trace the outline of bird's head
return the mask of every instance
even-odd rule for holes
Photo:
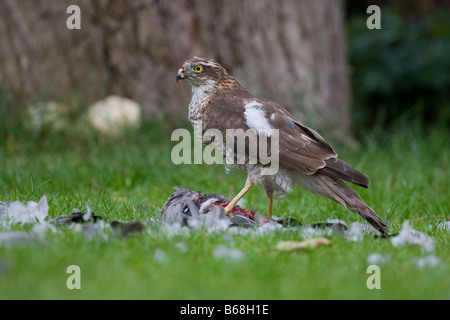
[[[219,63],[212,59],[206,59],[198,57],[194,57],[193,59],[190,59],[184,62],[180,69],[178,70],[176,78],[178,82],[178,80],[186,80],[194,87],[206,86],[209,87],[215,87],[228,84],[231,82],[237,84],[237,81],[227,73],[227,72]]]

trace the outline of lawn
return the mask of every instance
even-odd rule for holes
[[[19,244],[0,243],[0,299],[324,299],[450,299],[450,261],[449,230],[442,227],[449,218],[449,175],[450,151],[448,128],[436,126],[430,129],[404,122],[389,130],[376,129],[370,132],[357,133],[361,146],[357,149],[335,146],[341,158],[369,176],[371,184],[368,190],[359,189],[361,197],[392,225],[392,233],[398,233],[407,219],[412,228],[433,239],[434,249],[428,251],[417,245],[393,246],[391,240],[367,235],[360,241],[350,241],[339,235],[330,237],[331,245],[303,251],[280,252],[274,248],[280,240],[302,240],[302,235],[294,229],[261,234],[254,232],[235,234],[224,232],[209,233],[204,230],[194,230],[189,233],[168,233],[158,228],[147,227],[141,232],[125,237],[116,236],[110,228],[104,228],[102,236],[86,237],[77,226],[60,226],[37,236],[35,240]],[[180,185],[206,193],[215,192],[231,198],[243,185],[246,176],[236,169],[226,174],[222,165],[173,165],[170,156],[175,142],[170,141],[170,134],[175,127],[145,122],[137,132],[127,132],[119,138],[106,138],[77,123],[58,132],[28,130],[17,117],[9,118],[3,115],[0,124],[0,201],[38,201],[43,195],[47,196],[51,218],[69,214],[76,208],[84,211],[87,203],[95,213],[109,220],[132,221],[156,221],[166,199]],[[306,224],[340,218],[349,225],[356,221],[363,223],[359,216],[332,202],[297,188],[284,200],[274,200],[274,214],[280,217],[292,217]],[[367,289],[369,256],[375,252],[389,258],[380,265],[380,289]],[[246,198],[245,208],[265,212],[267,203],[262,187],[251,189]],[[66,282],[70,275],[66,272],[69,265],[79,265],[81,289],[68,289]],[[218,257],[214,252],[223,247],[241,252],[240,259]],[[31,224],[8,226],[0,224],[0,233],[13,230],[31,232]],[[418,261],[432,257],[439,262],[434,265],[420,265]]]

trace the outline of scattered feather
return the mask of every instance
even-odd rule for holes
[[[417,258],[413,259],[413,262],[417,267],[422,268],[433,268],[437,266],[441,263],[441,259],[433,255],[429,255],[421,258]]]
[[[378,265],[380,266],[385,264],[391,259],[391,255],[389,254],[384,255],[379,253],[371,253],[367,258],[367,263],[370,265]]]
[[[300,236],[305,239],[315,238],[322,237],[329,237],[335,234],[342,235],[346,235],[348,227],[344,223],[340,222],[327,222],[325,223],[316,223],[308,225],[304,225],[299,227]]]
[[[39,244],[43,244],[43,242],[35,237],[31,234],[27,232],[21,231],[3,231],[5,232],[0,232],[0,245],[8,246],[19,245]]]
[[[158,263],[165,263],[167,260],[167,256],[165,252],[161,249],[157,248],[159,249],[156,249],[153,256],[153,260]]]
[[[408,221],[404,221],[401,229],[399,233],[395,236],[391,238],[391,242],[394,247],[398,247],[408,245],[417,245],[421,247],[427,251],[432,251],[434,248],[434,242],[432,238],[427,236],[424,234],[411,228]]]
[[[229,248],[223,245],[219,245],[213,250],[213,254],[214,258],[219,259],[223,259],[230,262],[234,262],[242,260],[244,256],[243,252],[237,249],[233,248]]]
[[[186,253],[188,250],[188,244],[187,246],[186,242],[183,241],[175,243],[175,247],[177,247],[181,252]]]
[[[270,220],[266,223],[262,224],[254,230],[255,233],[259,235],[263,235],[268,233],[272,233],[278,230],[282,230],[283,228],[283,226],[275,221],[271,220]]]
[[[357,242],[362,241],[362,240],[364,236],[364,225],[360,224],[362,223],[355,222],[351,224],[348,231],[347,231],[345,235],[346,239],[352,242]]]
[[[223,208],[216,205],[208,214],[199,214],[201,213],[193,214],[192,216],[188,221],[189,226],[194,229],[204,229],[209,232],[214,232],[227,230],[231,224],[231,220],[227,218],[227,217]]]
[[[109,224],[102,220],[100,220],[95,223],[91,222],[83,223],[77,223],[73,225],[72,226],[75,231],[81,232],[85,235],[87,239],[91,240],[96,239],[101,239],[106,241],[108,238],[107,234],[105,233],[105,229],[110,226]]]
[[[39,223],[34,224],[31,230],[32,232],[33,233],[39,236],[43,236],[48,232],[57,232],[57,230],[55,226],[51,223],[46,221]]]
[[[44,222],[48,215],[48,203],[45,195],[38,201],[40,202],[30,201],[25,204],[19,201],[15,201],[10,203],[0,202],[0,218],[8,220],[12,224],[17,223],[22,224],[29,223]]]

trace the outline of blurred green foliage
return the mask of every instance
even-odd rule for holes
[[[353,109],[355,127],[371,127],[376,124],[393,125],[399,118],[421,120],[427,125],[432,125],[438,121],[448,127],[450,116],[450,10],[435,10],[409,20],[387,7],[381,7],[381,29],[368,29],[366,25],[368,14],[352,17],[348,22],[348,38],[353,96]]]

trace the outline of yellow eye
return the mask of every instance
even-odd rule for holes
[[[191,69],[195,72],[198,73],[199,73],[203,71],[204,70],[203,66],[199,65],[195,66]]]

